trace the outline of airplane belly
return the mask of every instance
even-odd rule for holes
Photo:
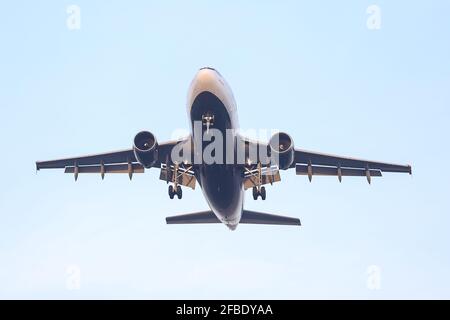
[[[231,91],[222,78],[216,71],[206,69],[200,71],[191,88],[188,103],[188,112],[191,123],[194,149],[194,157],[195,175],[209,206],[219,220],[227,225],[230,229],[234,229],[240,221],[242,215],[244,194],[242,173],[240,168],[233,164],[228,163],[227,152],[234,152],[234,150],[227,150],[227,144],[226,140],[230,138],[235,139],[238,122],[236,115],[234,98]],[[222,143],[213,153],[207,152],[209,144],[214,140],[210,137],[214,136],[215,143],[218,133],[220,133]]]
[[[228,225],[237,225],[239,222],[242,214],[244,194],[243,189],[243,180],[238,170],[234,166],[226,165],[215,164],[211,165],[204,165],[199,168],[197,175],[197,179],[202,189],[202,191],[211,209],[216,215],[219,220]]]

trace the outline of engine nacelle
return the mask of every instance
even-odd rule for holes
[[[135,136],[133,144],[133,148],[135,156],[138,161],[142,165],[146,168],[150,168],[157,161],[158,157],[158,144],[156,139],[154,135],[147,131],[141,131]]]
[[[286,169],[290,167],[294,160],[295,151],[294,150],[294,144],[292,138],[288,134],[283,132],[279,132],[274,134],[269,141],[269,145],[271,157],[271,161],[273,161],[277,164],[280,169]]]

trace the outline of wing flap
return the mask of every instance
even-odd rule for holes
[[[128,164],[113,164],[109,165],[104,165],[104,173],[129,173],[129,169]],[[78,167],[78,173],[102,173],[102,167],[96,165],[94,166],[82,166]],[[135,163],[132,166],[132,173],[144,173],[145,169],[142,165]],[[75,167],[71,166],[67,166],[69,167],[65,167],[65,173],[75,173]]]
[[[311,166],[311,174],[321,176],[339,176],[339,169],[336,167],[314,166]],[[366,170],[357,168],[341,168],[341,176],[366,176]],[[296,175],[308,175],[308,165],[296,164]],[[375,177],[381,177],[382,175],[381,171],[374,169],[369,169],[370,176]]]

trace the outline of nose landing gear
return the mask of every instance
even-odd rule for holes
[[[207,127],[206,128],[206,132],[209,133],[209,128],[214,125],[214,115],[209,112],[205,113],[207,114],[202,115],[202,120],[203,126]]]

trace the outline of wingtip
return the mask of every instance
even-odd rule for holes
[[[409,174],[412,175],[412,166],[410,165],[408,165],[409,170]]]

